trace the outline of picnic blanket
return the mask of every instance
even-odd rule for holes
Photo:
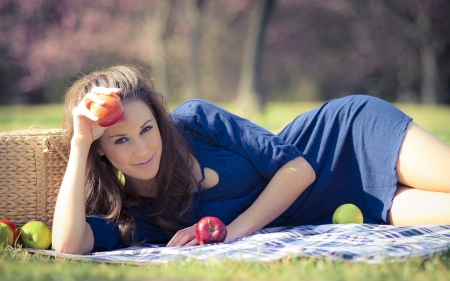
[[[287,256],[310,257],[323,257],[355,262],[377,263],[387,259],[400,261],[412,256],[427,257],[436,254],[443,254],[450,250],[450,226],[440,225],[433,225],[406,227],[397,227],[389,225],[357,224],[338,225],[331,224],[327,225],[269,228],[263,229],[250,236],[225,243],[186,247],[168,248],[161,245],[154,245],[148,244],[138,247],[132,247],[114,251],[104,252],[97,252],[86,255],[61,254],[50,250],[30,250],[30,251],[53,256],[101,262],[140,264],[159,264],[182,258],[193,259],[204,261],[215,259],[263,261],[273,261]]]

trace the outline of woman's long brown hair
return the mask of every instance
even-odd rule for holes
[[[152,206],[153,212],[149,214],[154,222],[169,233],[173,234],[181,227],[179,223],[183,220],[183,216],[191,210],[191,189],[192,177],[191,172],[193,164],[191,160],[187,143],[174,126],[163,96],[155,91],[151,74],[147,80],[138,68],[125,66],[116,66],[100,71],[94,72],[79,79],[68,89],[65,98],[65,111],[63,121],[63,128],[66,132],[65,144],[70,150],[70,142],[73,135],[73,125],[72,110],[94,86],[113,87],[122,89],[120,96],[123,102],[142,101],[148,105],[155,117],[159,128],[163,145],[159,170],[156,176],[157,190]],[[122,240],[130,246],[144,241],[134,241],[134,221],[131,215],[126,212],[127,207],[135,206],[142,203],[139,198],[127,184],[123,185],[118,176],[119,172],[108,160],[105,156],[100,157],[98,153],[98,140],[92,144],[89,152],[87,164],[85,198],[86,215],[96,214],[115,220],[119,227],[119,232]]]

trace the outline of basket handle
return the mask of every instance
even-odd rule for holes
[[[60,150],[57,144],[52,136],[47,136],[43,139],[42,144],[44,148],[44,150],[43,148],[44,153],[50,153],[54,151],[56,151],[59,156],[66,162],[68,162],[68,160],[64,153]]]

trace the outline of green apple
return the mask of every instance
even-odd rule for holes
[[[334,213],[332,218],[332,222],[335,224],[344,224],[355,223],[359,224],[363,223],[363,215],[361,211],[356,205],[349,203],[342,205],[338,207]]]
[[[30,221],[24,225],[21,229],[19,236],[21,242],[23,246],[28,248],[43,249],[48,249],[51,245],[51,240],[52,234],[50,228],[44,223],[40,221]]]
[[[0,223],[0,249],[6,248],[8,245],[12,246],[14,242],[14,236],[12,231],[8,225],[4,223]]]

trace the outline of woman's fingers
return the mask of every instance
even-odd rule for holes
[[[93,93],[87,93],[83,99],[82,104],[87,108],[89,108],[91,103],[96,103],[100,105],[103,105],[107,102],[98,95]]]
[[[86,108],[90,111],[91,111],[91,107],[93,103],[97,104],[98,105],[106,105],[107,101],[106,100],[105,95],[116,95],[121,94],[122,90],[118,88],[116,88],[94,87],[90,92],[86,94],[81,103]],[[121,118],[115,123],[112,126],[124,124],[129,122],[131,120],[124,113]],[[99,119],[95,119],[95,120],[89,117],[91,120],[96,121]],[[89,115],[85,115],[88,116],[92,116],[90,113]]]
[[[82,117],[86,117],[93,121],[97,121],[98,119],[98,117],[87,108],[87,107],[79,105],[73,109],[73,115],[79,118]]]
[[[79,106],[82,105],[88,109],[89,109],[92,103],[96,103],[100,105],[103,105],[107,102],[98,95],[110,95],[119,94],[123,91],[121,89],[117,88],[116,88],[94,87],[90,92],[86,93],[86,94],[83,99],[79,105]]]
[[[86,93],[84,97],[77,106],[73,108],[72,113],[73,114],[74,136],[77,140],[81,140],[84,142],[91,142],[99,138],[104,132],[106,128],[101,126],[95,123],[100,119],[90,110],[92,103],[100,105],[105,105],[106,101],[102,99],[102,95],[113,95],[118,94],[123,90],[116,88],[94,87],[90,92]],[[117,125],[123,124],[129,122],[129,118],[125,116],[121,120],[114,125]]]
[[[193,246],[198,245],[198,242],[196,238],[194,238],[194,239],[185,244],[184,246]]]
[[[182,230],[179,230],[167,245],[167,247],[175,247],[184,246],[185,244],[190,242],[193,238],[192,236]]]
[[[197,245],[198,243],[196,239],[195,232],[195,225],[178,231],[169,242],[167,245],[167,247],[191,246]]]
[[[78,104],[76,108],[75,108],[80,117],[83,115],[94,121],[98,120],[97,116],[96,116],[90,111],[90,107],[92,103],[95,103],[101,105],[103,105],[107,102],[97,94],[110,95],[121,92],[121,89],[115,88],[94,87],[91,92],[86,93],[86,95],[84,96],[82,101]]]
[[[78,128],[77,132],[81,135],[86,135],[88,129],[91,131],[92,135],[95,139],[102,134],[106,127],[96,128],[100,126],[92,122],[98,121],[100,119],[95,114],[95,113],[90,110],[93,103],[100,105],[105,105],[106,101],[102,99],[101,95],[112,95],[120,93],[123,90],[116,88],[94,87],[91,92],[86,93],[81,102],[73,109],[74,125]],[[131,120],[124,114],[120,120],[113,125],[113,126],[127,123]]]

